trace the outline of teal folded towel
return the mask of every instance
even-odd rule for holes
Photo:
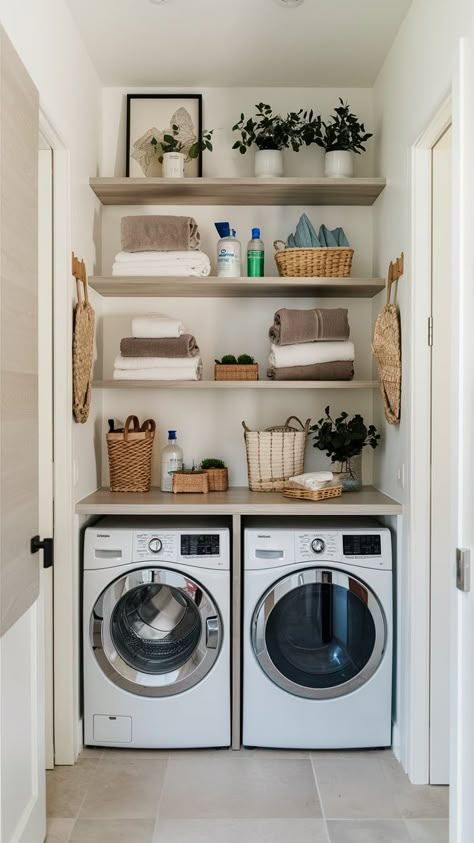
[[[287,247],[292,248],[348,247],[349,243],[342,228],[338,227],[333,230],[328,229],[324,224],[321,225],[318,233],[317,233],[307,215],[303,213],[299,220],[294,234],[290,234],[287,239]]]

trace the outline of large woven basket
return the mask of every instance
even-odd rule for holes
[[[387,303],[377,318],[374,331],[372,350],[378,364],[380,384],[384,405],[385,416],[388,424],[398,424],[400,420],[401,394],[401,349],[399,316],[395,305]]]
[[[350,277],[354,249],[343,247],[295,248],[279,248],[278,244],[285,246],[284,242],[278,240],[274,242],[275,257],[280,277]]]
[[[114,492],[149,492],[151,484],[152,452],[156,426],[153,420],[149,419],[140,426],[137,416],[128,416],[123,431],[108,433],[107,439],[110,479],[110,489]]]
[[[247,454],[249,489],[253,491],[279,491],[284,490],[290,477],[303,473],[304,469],[304,459],[306,439],[310,429],[310,418],[303,424],[296,416],[290,416],[284,425],[267,428],[263,431],[251,431],[243,421],[245,441]],[[290,425],[292,419],[298,423],[299,429]]]

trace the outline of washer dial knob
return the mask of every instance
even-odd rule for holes
[[[162,542],[159,538],[155,537],[154,537],[149,541],[148,546],[149,550],[153,553],[158,553],[161,551],[162,547]]]
[[[324,552],[325,548],[325,543],[323,539],[321,538],[315,538],[311,543],[311,547],[313,551],[317,554],[320,554]]]

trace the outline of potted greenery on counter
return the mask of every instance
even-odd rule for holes
[[[282,150],[291,149],[296,152],[304,145],[309,145],[315,142],[315,136],[320,125],[320,118],[314,116],[313,111],[307,112],[302,109],[296,112],[290,112],[284,117],[274,113],[270,105],[260,103],[255,106],[256,110],[255,117],[246,118],[243,112],[239,121],[233,127],[233,131],[240,132],[240,139],[233,144],[233,149],[238,149],[243,155],[253,146],[257,147],[255,158],[255,175],[262,178],[269,177],[278,177],[283,175],[283,159]]]
[[[374,449],[378,446],[380,437],[374,425],[366,426],[361,415],[357,414],[350,419],[348,413],[342,412],[334,421],[330,415],[330,408],[328,405],[325,409],[325,416],[309,429],[315,433],[313,446],[325,452],[337,466],[335,474],[340,480],[344,491],[360,491],[362,484],[362,452],[364,447],[369,446]]]
[[[221,459],[211,458],[205,458],[201,464],[201,470],[207,472],[209,484],[209,491],[226,491],[228,487],[228,470],[224,463]]]
[[[221,360],[215,360],[215,375],[214,379],[217,381],[224,380],[258,380],[258,364],[255,363],[254,358],[246,354],[242,354],[236,358],[234,355],[224,355]]]
[[[314,142],[326,151],[325,160],[325,176],[330,177],[351,177],[353,173],[353,154],[359,154],[365,151],[364,143],[374,135],[366,131],[364,123],[360,122],[358,117],[350,111],[350,105],[339,98],[340,105],[334,109],[334,113],[327,123],[321,120],[319,127],[315,124]]]

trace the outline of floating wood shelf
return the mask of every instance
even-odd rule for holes
[[[300,297],[370,298],[381,292],[386,287],[382,278],[279,278],[281,277],[227,279],[212,277],[203,278],[166,276],[93,276],[89,281],[89,286],[105,297],[202,297],[206,298],[249,297],[275,297],[279,296]]]
[[[377,381],[273,381],[269,380],[249,381],[215,381],[211,380],[191,381],[164,381],[142,380],[110,380],[96,380],[92,382],[92,388],[99,389],[126,390],[131,389],[157,389],[161,390],[168,389],[207,390],[212,389],[262,390],[295,389],[322,389],[327,390],[336,389],[357,390],[366,389],[376,389],[379,385]]]
[[[153,178],[109,178],[91,178],[90,186],[104,205],[231,205],[262,205],[347,205],[368,206],[373,204],[386,185],[384,178],[272,178],[268,179],[246,178],[193,178],[175,179]]]
[[[402,505],[371,486],[366,486],[359,492],[345,493],[340,497],[317,502],[286,499],[281,493],[269,493],[251,492],[247,487],[233,487],[224,492],[215,492],[207,494],[170,494],[153,487],[149,493],[113,493],[107,488],[101,488],[76,504],[76,512],[81,514],[114,515],[140,514],[147,515],[184,515],[188,514],[241,515],[358,515],[367,516],[396,515],[402,513]]]

